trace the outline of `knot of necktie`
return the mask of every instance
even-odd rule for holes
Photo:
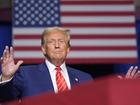
[[[61,71],[61,70],[60,66],[56,66],[55,70],[59,72]]]

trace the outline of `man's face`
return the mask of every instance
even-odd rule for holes
[[[55,30],[51,32],[50,31],[49,35],[48,35],[44,37],[45,43],[42,47],[43,54],[46,55],[47,59],[51,62],[53,63],[54,62],[59,62],[63,63],[63,61],[64,61],[66,57],[68,52],[69,52],[68,39],[66,35],[62,32],[57,30]]]

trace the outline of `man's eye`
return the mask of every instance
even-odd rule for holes
[[[58,41],[62,43],[66,41],[63,40]]]
[[[46,41],[49,43],[54,43],[54,41]]]

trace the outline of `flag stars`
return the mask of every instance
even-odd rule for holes
[[[27,7],[23,7],[23,10],[26,11],[27,9]]]
[[[44,10],[41,12],[44,14],[48,13]]]
[[[39,21],[39,24],[42,25],[43,23],[43,21]]]
[[[35,3],[35,7],[38,7],[39,6],[38,3]]]
[[[37,17],[36,16],[35,21],[39,21],[39,18]]]
[[[17,11],[19,10],[19,7],[16,7],[14,8],[16,12]]]
[[[52,16],[51,21],[54,21],[56,19],[53,17]]]
[[[23,3],[26,4],[28,2],[25,0],[23,0]]]
[[[47,14],[47,18],[50,18],[52,16],[49,14]]]
[[[56,11],[59,10],[58,7],[54,7],[55,12]]]
[[[27,21],[23,21],[23,24],[26,25],[27,23]]]
[[[46,21],[48,19],[45,17],[43,17],[43,21]]]
[[[31,14],[31,18],[35,18],[35,15],[33,14]]]
[[[15,25],[19,25],[19,21],[15,21]]]
[[[30,3],[27,3],[27,6],[28,8],[32,6],[31,5]]]
[[[17,0],[13,1],[17,4],[19,3],[19,0]]]
[[[23,4],[22,3],[18,3],[20,8],[24,7],[23,6]]]
[[[46,0],[46,3],[49,4],[50,4],[50,0]]]
[[[55,13],[54,10],[49,11],[52,13],[50,14],[54,14]]]
[[[57,4],[58,2],[58,0],[54,0],[54,3]]]
[[[43,9],[44,8],[47,6],[44,2],[42,5]]]
[[[39,11],[35,11],[35,14],[38,15],[39,13]]]
[[[19,18],[19,15],[17,14],[15,14],[15,18]]]
[[[47,7],[47,11],[50,11],[51,8],[49,7]]]
[[[33,0],[31,0],[31,4],[34,4],[36,2]]]
[[[31,24],[34,25],[35,23],[35,21],[31,21]]]
[[[37,27],[35,26],[47,26],[58,25],[60,24],[59,20],[60,22],[59,11],[60,13],[59,8],[58,0],[22,0],[20,3],[19,0],[16,1],[18,1],[17,5],[14,1],[14,21],[18,21],[20,23],[16,23],[13,25],[21,26],[25,26],[29,27],[33,26]]]
[[[54,14],[54,17],[57,18],[60,16],[58,14]]]
[[[22,16],[25,18],[27,18],[27,15],[25,14]]]
[[[31,21],[31,18],[29,17],[28,16],[27,21]]]
[[[51,7],[53,8],[54,7],[54,3],[51,3],[50,6]]]
[[[42,4],[43,3],[42,0],[39,0],[38,3]],[[44,2],[44,4],[45,4],[45,3]]]
[[[51,23],[51,21],[47,21],[47,24],[50,25]]]
[[[34,11],[36,9],[33,7],[31,7],[31,10]]]
[[[41,14],[38,15],[40,16],[38,17],[43,18],[43,15]]]
[[[21,18],[20,16],[19,21],[22,22],[23,20],[22,16]]]
[[[23,13],[22,9],[21,11],[20,9],[19,14],[22,15]]]
[[[41,7],[37,8],[41,11],[43,8]]]
[[[59,25],[59,21],[55,21],[55,24],[58,25]]]

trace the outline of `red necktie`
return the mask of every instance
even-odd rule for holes
[[[58,92],[62,92],[63,91],[68,90],[68,87],[64,78],[61,72],[61,70],[60,66],[58,66],[55,68],[56,72],[56,85],[57,83]]]

